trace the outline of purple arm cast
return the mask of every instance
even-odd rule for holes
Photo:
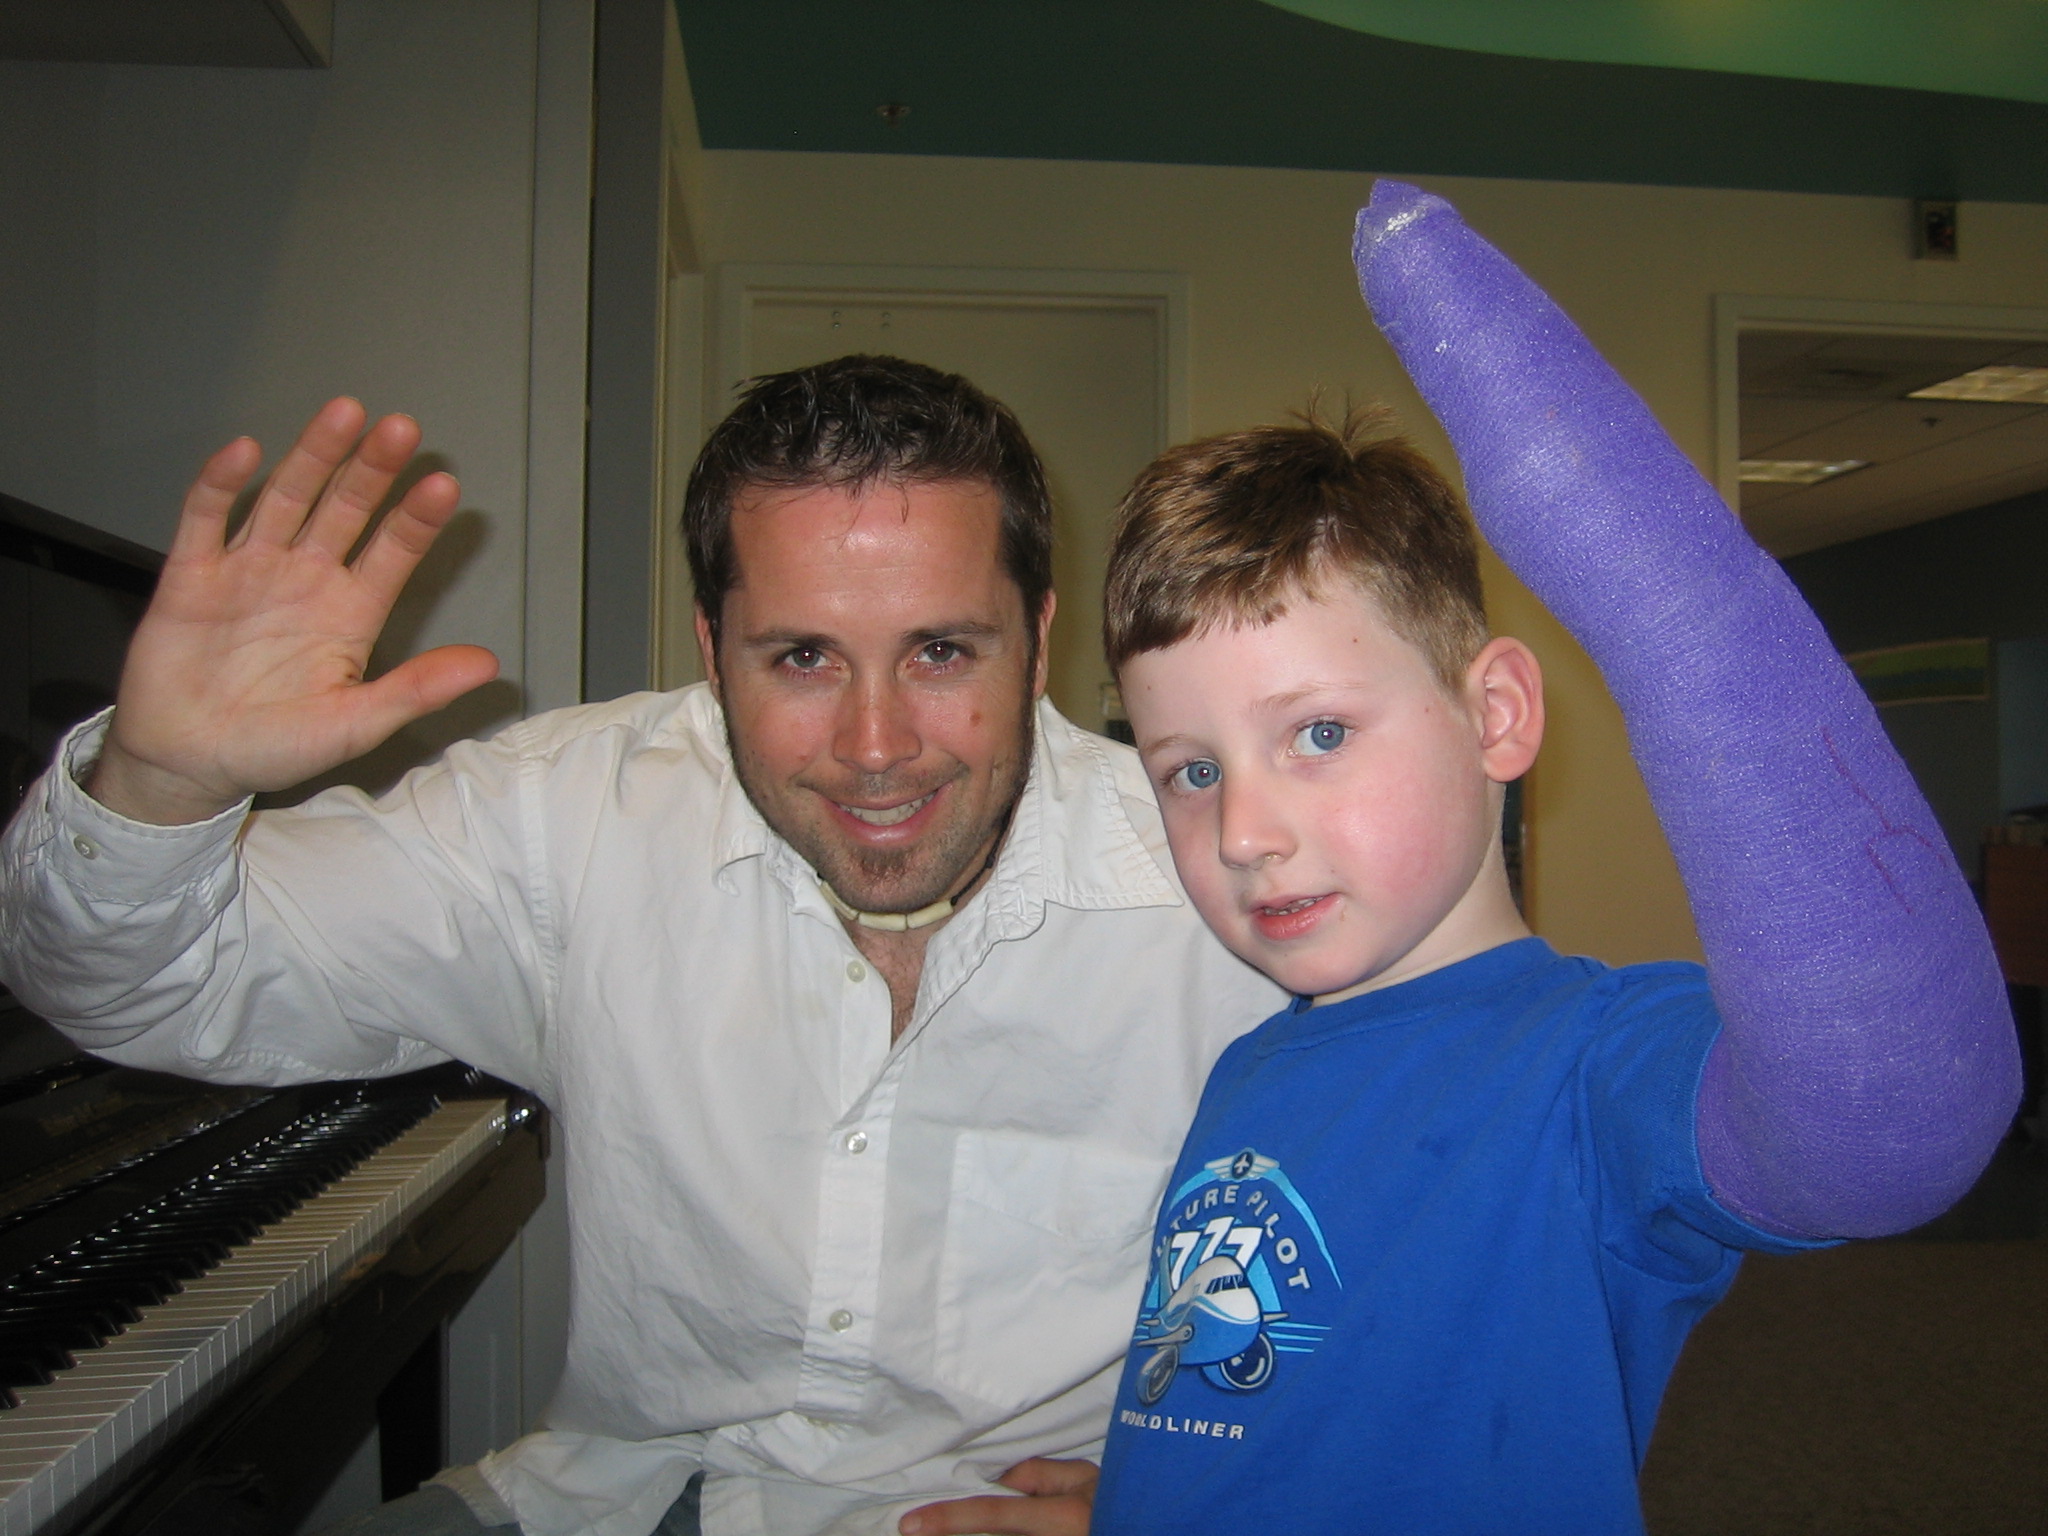
[[[1865,697],[1793,586],[1564,313],[1438,197],[1384,180],[1359,218],[1354,258],[1371,312],[1457,448],[1477,522],[1498,553],[1588,649],[1623,711],[1633,750],[1685,881],[1724,1025],[1701,1082],[1696,1129],[1704,1172],[1723,1204],[1765,1229],[1811,1237],[1871,1236],[1929,1220],[1968,1188],[2007,1126],[2018,1095],[2017,1047],[2001,975],[1976,906],[1929,809]]]

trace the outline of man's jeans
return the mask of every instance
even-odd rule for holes
[[[517,1524],[485,1525],[458,1494],[447,1487],[429,1483],[415,1493],[387,1503],[366,1514],[327,1529],[321,1536],[520,1536]],[[653,1536],[700,1536],[699,1501],[702,1474],[693,1477],[657,1528]]]

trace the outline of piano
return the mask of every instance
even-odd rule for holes
[[[529,1097],[459,1065],[382,1081],[261,1089],[198,1084],[79,1056],[0,991],[0,1536],[290,1536],[374,1423],[381,1428],[384,1496],[405,1492],[441,1467],[445,1421],[439,1372],[442,1332],[545,1192],[546,1115]]]

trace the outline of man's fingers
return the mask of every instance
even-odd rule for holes
[[[898,1524],[902,1536],[1088,1536],[1090,1501],[1080,1496],[1037,1497],[979,1496],[926,1505],[907,1513]]]
[[[397,477],[416,453],[422,434],[416,422],[408,416],[393,413],[377,420],[325,487],[298,534],[298,543],[323,549],[338,561],[344,560]]]
[[[384,517],[356,562],[355,571],[368,589],[393,602],[415,567],[460,505],[460,487],[453,477],[438,471],[424,478]]]
[[[170,552],[171,560],[195,560],[219,553],[224,542],[223,532],[235,501],[261,463],[261,449],[254,439],[244,436],[227,444],[208,459],[187,494]]]
[[[346,396],[330,400],[310,419],[288,454],[279,462],[234,543],[267,542],[284,546],[296,537],[308,512],[337,468],[347,458],[363,428],[365,413],[360,403]]]
[[[1100,1476],[1100,1469],[1094,1462],[1083,1459],[1061,1459],[1038,1457],[1029,1459],[1014,1466],[997,1480],[1004,1485],[1026,1495],[1043,1496],[1078,1494],[1091,1496]]]

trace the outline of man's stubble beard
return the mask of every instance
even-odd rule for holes
[[[843,900],[864,911],[912,913],[955,892],[992,838],[1005,829],[1028,781],[1035,742],[1035,699],[1027,688],[1017,725],[1015,758],[995,763],[989,814],[970,825],[951,825],[914,846],[891,850],[867,850],[838,843],[805,824],[783,824],[761,791],[769,776],[735,736],[729,712],[724,718],[728,747],[742,790],[773,831],[784,839]],[[853,790],[872,799],[885,798],[895,787],[885,775]],[[905,888],[899,883],[920,863],[926,866],[916,884]],[[962,782],[959,775],[941,785]]]

